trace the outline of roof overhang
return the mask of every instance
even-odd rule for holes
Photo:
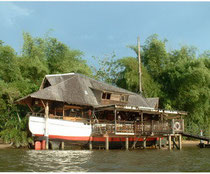
[[[155,109],[150,107],[134,106],[118,105],[106,105],[104,106],[100,106],[94,107],[98,110],[105,110],[105,109],[109,110],[118,109],[116,110],[126,111],[141,112],[151,114],[162,114],[166,115],[164,114],[171,115],[187,115],[187,112],[181,111],[175,111],[159,109]]]

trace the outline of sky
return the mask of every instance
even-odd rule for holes
[[[28,32],[34,37],[43,37],[49,30],[51,36],[56,38],[73,49],[78,49],[85,53],[83,57],[90,65],[95,63],[92,57],[93,56],[103,59],[106,55],[110,55],[114,52],[118,58],[129,56],[135,56],[135,53],[126,46],[137,44],[137,36],[140,36],[141,45],[143,45],[146,39],[153,34],[158,34],[160,39],[167,38],[167,50],[177,49],[184,45],[193,46],[197,47],[200,53],[206,50],[210,50],[210,2],[16,2],[0,1],[0,40],[14,48],[19,54],[23,43],[22,32]]]

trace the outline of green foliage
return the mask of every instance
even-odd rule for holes
[[[28,120],[26,116],[23,120],[18,119],[18,117],[14,117],[5,123],[4,131],[3,129],[0,133],[0,135],[2,139],[5,143],[11,143],[15,145],[17,147],[23,147],[28,145],[28,143],[32,143],[33,142],[31,136],[30,138],[27,131],[27,124]]]
[[[203,129],[205,135],[210,135],[210,51],[206,51],[198,57],[197,54],[197,49],[193,47],[184,46],[177,50],[167,51],[166,46],[167,40],[162,40],[158,39],[158,35],[152,35],[147,39],[142,47],[141,53],[142,65],[142,73],[143,95],[146,97],[160,97],[160,107],[165,109],[176,110],[183,110],[188,112],[188,115],[185,120],[186,130],[188,132],[199,134],[200,130]],[[101,79],[111,83],[113,83],[123,88],[136,92],[138,92],[138,62],[137,57],[124,57],[119,59],[103,60],[104,61],[100,66],[99,71],[95,73],[102,78]],[[129,47],[137,54],[137,46],[131,44]],[[104,65],[108,65],[108,68],[104,68]]]
[[[32,37],[29,33],[23,33],[24,42],[21,55],[17,55],[13,49],[9,46],[5,45],[1,40],[0,43],[0,138],[9,143],[13,143],[16,147],[27,146],[32,140],[28,134],[27,125],[27,119],[25,116],[28,111],[28,108],[24,106],[15,104],[15,100],[20,98],[38,90],[43,78],[46,74],[53,73],[63,73],[72,72],[81,73],[86,75],[91,76],[92,74],[91,70],[86,63],[82,58],[83,53],[80,51],[71,49],[67,46],[56,39],[51,37],[47,36],[43,38],[35,37],[37,38]]]
[[[118,80],[120,73],[119,73],[121,69],[119,62],[116,61],[116,57],[115,53],[110,54],[112,55],[107,55],[101,59],[94,57],[93,57],[97,62],[98,60],[99,67],[97,68],[93,66],[92,67],[94,74],[94,78],[111,84],[114,85],[116,85],[117,80]]]

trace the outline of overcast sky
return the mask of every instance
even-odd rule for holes
[[[161,39],[168,38],[167,48],[170,49],[178,48],[183,45],[191,45],[195,46],[202,52],[205,50],[210,50],[210,2],[0,2],[0,40],[11,46],[19,53],[23,44],[22,35],[23,31],[29,32],[34,36],[38,36],[43,37],[46,32],[53,28],[51,35],[66,44],[71,48],[78,49],[85,53],[84,58],[91,64],[92,56],[102,57],[106,54],[110,54],[114,51],[118,57],[131,56],[136,55],[126,46],[132,44],[136,44],[137,37],[139,34],[142,45],[146,38],[152,34],[157,33]]]

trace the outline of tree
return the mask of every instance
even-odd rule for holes
[[[144,65],[147,69],[151,76],[157,81],[160,75],[165,68],[167,63],[168,53],[167,55],[166,47],[165,45],[167,40],[162,41],[158,39],[158,35],[156,34],[155,34],[151,36],[145,41],[145,45],[143,45],[143,53],[142,60]]]
[[[22,55],[17,55],[14,50],[10,47],[4,45],[2,41],[0,43],[0,137],[6,142],[15,144],[18,147],[22,146],[26,146],[30,142],[32,142],[29,133],[27,129],[27,120],[26,113],[28,112],[28,108],[24,106],[15,104],[15,101],[20,98],[38,90],[43,78],[46,74],[53,73],[60,73],[75,72],[80,73],[91,76],[92,72],[86,63],[82,58],[82,52],[78,50],[71,49],[67,46],[56,39],[48,36],[44,38],[37,37],[33,37],[28,33],[23,33],[24,45],[23,43]]]

